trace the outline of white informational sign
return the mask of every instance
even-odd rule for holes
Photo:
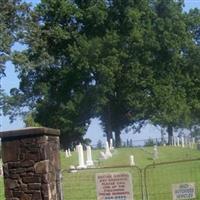
[[[195,183],[182,183],[178,184],[173,184],[172,187],[173,200],[184,200],[188,199],[187,200],[196,198],[195,185]]]
[[[97,200],[133,200],[133,195],[132,178],[130,174],[125,172],[120,172],[122,173],[100,173],[96,174],[96,182],[97,196]]]

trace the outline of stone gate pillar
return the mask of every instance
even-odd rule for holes
[[[59,137],[60,131],[53,129],[45,128],[41,128],[28,128],[22,129],[3,132],[0,132],[0,136],[2,141],[2,155],[4,175],[5,194],[6,200],[61,200],[60,173],[59,145]]]

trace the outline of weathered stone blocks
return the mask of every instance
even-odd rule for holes
[[[0,136],[2,139],[2,155],[4,175],[5,191],[6,200],[60,200],[61,196],[60,192],[60,169],[59,146],[59,131],[57,130],[45,128],[28,128],[24,129],[12,131],[2,132],[1,131]]]

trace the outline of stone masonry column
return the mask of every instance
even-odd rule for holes
[[[59,139],[60,131],[54,129],[46,128],[40,127],[42,128],[28,128],[22,129],[3,132],[0,132],[0,136],[2,140],[2,155],[4,175],[5,195],[6,200],[61,200],[60,172],[59,143]]]

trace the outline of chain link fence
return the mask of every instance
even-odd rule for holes
[[[104,162],[100,161],[95,164],[96,168],[90,168],[82,170],[63,170],[62,175],[62,184],[64,200],[97,200],[96,181],[96,174],[101,173],[108,173],[115,172],[122,173],[126,172],[131,174],[132,180],[133,200],[176,200],[173,196],[173,189],[174,185],[187,184],[193,184],[195,188],[195,197],[189,198],[181,198],[187,200],[191,199],[200,200],[200,154],[198,146],[200,147],[196,139],[184,137],[184,147],[182,144],[181,138],[179,138],[179,145],[176,138],[175,141],[172,145],[167,145],[167,138],[153,138],[155,139],[128,141],[124,142],[124,148],[116,149],[113,154],[113,158]],[[127,155],[134,155],[136,162],[136,166],[130,166]],[[154,160],[154,150],[156,144],[158,151],[158,159]],[[116,158],[120,158],[121,163],[120,164]],[[121,166],[115,166],[115,161],[119,165]],[[104,151],[102,149],[98,151]]]
[[[180,197],[180,199],[189,199],[200,200],[200,159],[196,159],[192,160],[187,160],[177,161],[171,162],[167,162],[148,165],[144,170],[144,174],[145,192],[146,200],[172,200],[173,198],[173,185],[176,184],[187,184],[194,183],[195,187],[195,198]]]
[[[133,200],[173,200],[173,184],[189,184],[191,183],[195,185],[195,198],[179,198],[182,199],[188,199],[200,200],[200,159],[195,159],[193,160],[183,160],[171,162],[156,163],[147,166],[143,169],[136,167],[125,166],[109,167],[98,169],[94,169],[80,170],[76,172],[63,171],[62,175],[64,180],[63,182],[64,200],[97,200],[96,189],[96,179],[95,181],[96,174],[101,173],[117,172],[121,173],[126,172],[130,173],[132,177],[133,187]]]

